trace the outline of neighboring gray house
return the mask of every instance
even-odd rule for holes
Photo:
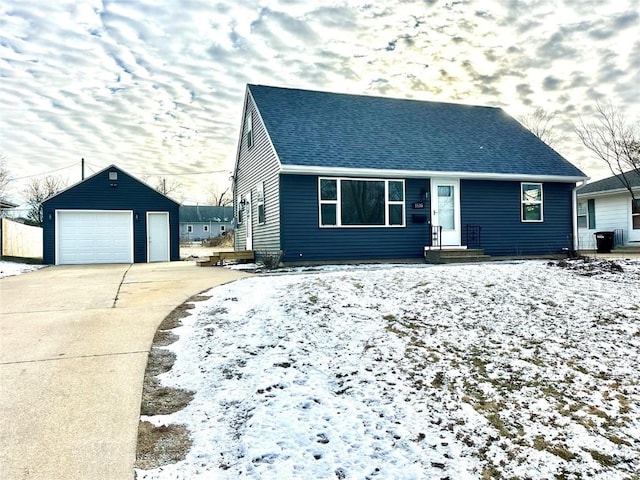
[[[179,212],[180,238],[182,242],[199,241],[223,235],[227,231],[232,230],[233,226],[233,207],[229,206],[181,206]]]
[[[626,173],[626,177],[630,183],[636,198],[634,203],[629,192],[620,179],[614,176],[587,184],[577,190],[578,209],[577,215],[579,250],[596,250],[595,232],[608,231],[615,232],[615,246],[621,245],[628,246],[640,246],[640,174],[631,171]]]

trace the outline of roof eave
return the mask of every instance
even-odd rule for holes
[[[628,193],[630,191],[626,188],[620,188],[618,189],[607,190],[603,190],[588,192],[583,192],[577,191],[577,197],[596,197],[610,195],[614,195]],[[640,187],[635,187],[635,185],[632,189],[634,193],[640,193]]]
[[[327,167],[296,165],[285,165],[281,164],[280,173],[285,174],[354,177],[380,177],[403,178],[457,178],[464,179],[514,181],[565,182],[573,183],[587,180],[589,177],[583,176],[543,175],[478,172],[437,171],[417,170],[385,169],[366,169],[339,167]]]

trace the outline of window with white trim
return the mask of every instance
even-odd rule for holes
[[[405,227],[405,207],[404,180],[340,178],[321,178],[319,180],[319,223],[321,227]]]
[[[187,225],[187,233],[193,233],[193,225]]]
[[[237,216],[237,224],[239,225],[243,224],[244,216],[244,211],[245,207],[242,201],[240,201],[239,203],[238,201]]]
[[[542,183],[521,183],[521,222],[543,222],[543,192]]]
[[[252,111],[247,114],[245,127],[247,142],[247,148],[250,150],[254,143],[253,139],[252,118]]]
[[[578,201],[578,207],[577,222],[578,228],[591,229],[596,229],[595,218],[595,199],[589,199],[586,201]]]
[[[256,200],[258,220],[258,224],[265,224],[265,215],[264,192],[264,183],[260,182],[256,188]]]
[[[209,232],[209,225],[203,225],[203,232]]]

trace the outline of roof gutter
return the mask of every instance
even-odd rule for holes
[[[630,191],[625,188],[618,188],[620,189],[606,190],[597,191],[589,192],[577,192],[578,197],[596,197],[608,195],[628,193]],[[635,192],[640,192],[640,187],[635,187],[635,186],[631,188]],[[582,187],[582,185],[579,187],[578,188]]]
[[[336,167],[326,167],[295,165],[281,165],[280,174],[360,177],[423,178],[452,178],[486,180],[500,180],[505,181],[514,180],[521,181],[572,182],[586,182],[589,177],[581,176],[541,175],[523,174],[449,171],[407,170],[393,169],[367,169]]]

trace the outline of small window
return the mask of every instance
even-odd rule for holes
[[[246,128],[247,148],[250,149],[253,145],[253,140],[252,119],[252,114],[250,111],[246,118],[246,123],[245,130]]]
[[[333,179],[320,179],[320,226],[333,226],[337,225],[337,207],[338,201],[337,192],[337,180]]]
[[[264,183],[262,182],[257,185],[256,190],[256,200],[258,219],[258,224],[265,224],[265,216],[264,193]]]
[[[117,172],[113,171],[110,171],[109,174],[109,180],[113,181],[118,179],[118,175]]]
[[[203,232],[209,232],[209,226],[207,225],[203,225]]]
[[[543,222],[543,191],[541,183],[521,183],[521,218],[522,222]]]
[[[404,183],[401,181],[388,181],[388,223],[395,226],[404,224]]]
[[[590,199],[586,201],[582,201],[578,203],[578,209],[577,220],[578,228],[589,229],[596,229],[595,216],[595,199]]]
[[[193,225],[187,225],[187,233],[193,233]]]
[[[223,225],[220,226],[220,231],[223,232],[225,231],[225,226]]]

